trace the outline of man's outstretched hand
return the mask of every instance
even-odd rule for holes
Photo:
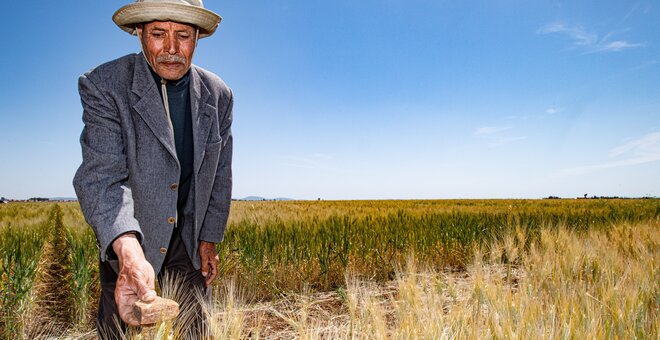
[[[218,268],[219,258],[214,243],[209,242],[205,241],[200,241],[200,246],[199,248],[201,260],[201,273],[205,278],[205,283],[207,287],[209,286],[218,274]]]
[[[140,323],[133,314],[133,304],[139,300],[146,302],[151,302],[156,298],[155,285],[155,274],[152,266],[146,260],[142,249],[139,242],[134,234],[124,234],[115,240],[112,245],[114,250],[118,257],[119,261],[119,272],[115,290],[115,300],[119,315],[123,321],[132,326],[139,326]]]

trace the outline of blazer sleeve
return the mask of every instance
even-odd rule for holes
[[[138,222],[135,218],[132,193],[128,180],[128,173],[126,157],[118,108],[113,100],[109,100],[99,89],[87,73],[79,78],[79,91],[83,108],[83,118],[84,126],[80,139],[83,160],[74,177],[73,184],[86,220],[94,230],[100,247],[101,260],[106,261],[108,252],[112,253],[111,243],[119,236],[128,232],[133,232],[137,234],[140,242],[143,238]]]
[[[228,99],[225,101],[224,112],[220,117],[219,124],[220,133],[222,140],[222,146],[214,181],[208,208],[200,232],[200,239],[209,242],[218,243],[223,240],[230,210],[232,187],[232,162],[233,138],[231,128],[233,117],[233,94],[230,89]],[[219,104],[218,107],[224,107]]]

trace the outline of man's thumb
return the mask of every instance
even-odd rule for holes
[[[154,300],[157,296],[156,292],[152,289],[151,289],[146,285],[141,285],[140,289],[138,293],[138,296],[140,300],[146,302],[150,302]]]

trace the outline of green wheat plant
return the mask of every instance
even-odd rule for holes
[[[6,222],[0,230],[0,292],[0,338],[14,338],[17,334],[21,334],[25,323],[25,314],[30,310],[32,299],[31,293],[33,281],[38,269],[38,264],[45,234],[42,220],[29,217],[27,221],[37,224],[21,224],[20,221]]]
[[[658,338],[658,282],[660,199],[588,200],[454,200],[233,202],[224,241],[216,246],[220,255],[220,274],[214,285],[215,301],[205,307],[211,336],[226,338],[439,338]],[[99,296],[98,277],[98,245],[76,202],[66,203],[11,203],[0,206],[0,338],[94,338],[94,319]],[[184,320],[160,328],[164,337],[177,338],[186,325]],[[176,296],[176,287],[163,289],[162,294]]]

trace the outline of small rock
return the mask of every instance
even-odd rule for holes
[[[178,316],[179,312],[179,307],[178,303],[172,300],[159,297],[156,297],[155,301],[149,302],[137,301],[133,306],[133,313],[137,320],[139,320],[141,325],[149,325],[159,323],[170,320],[172,320]]]

